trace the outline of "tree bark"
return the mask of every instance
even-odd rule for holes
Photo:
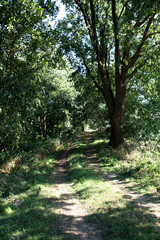
[[[122,83],[122,81],[118,81],[119,83],[119,85],[116,92],[115,108],[114,108],[112,116],[110,118],[111,129],[110,136],[110,146],[114,147],[115,148],[123,144],[124,144],[124,131],[125,113],[125,106],[126,92],[126,88]]]
[[[113,147],[114,148],[115,148],[123,144],[124,144],[124,112],[125,114],[123,107],[119,108],[121,109],[115,109],[115,110],[110,120],[111,128],[110,136],[110,140],[109,145]]]

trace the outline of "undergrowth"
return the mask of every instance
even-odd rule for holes
[[[160,190],[160,153],[158,144],[152,143],[148,143],[147,146],[144,142],[138,143],[134,142],[134,143],[128,140],[125,146],[120,147],[117,149],[112,149],[107,146],[107,141],[106,136],[102,134],[96,133],[92,140],[92,145],[91,143],[92,148],[97,148],[98,154],[98,159],[104,168],[108,173],[116,173],[118,178],[121,180],[127,180],[127,179],[131,180],[138,181],[139,185],[139,190],[154,188],[158,191]]]
[[[40,143],[40,142],[36,144],[34,149],[27,152],[22,152],[18,155],[10,158],[2,164],[0,172],[0,239],[6,240],[15,239],[23,239],[27,240],[34,239],[34,240],[41,239],[50,240],[63,239],[56,237],[58,233],[52,228],[53,221],[60,221],[59,217],[54,213],[55,205],[53,200],[54,194],[52,189],[54,184],[51,180],[54,169],[53,169],[55,161],[60,154],[63,148],[58,140],[53,140],[49,139]]]

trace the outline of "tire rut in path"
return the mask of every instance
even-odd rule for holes
[[[55,170],[53,180],[54,185],[55,183],[55,188],[57,196],[58,196],[55,202],[57,208],[56,211],[57,216],[59,216],[59,220],[58,225],[55,221],[53,224],[53,228],[58,230],[60,236],[62,233],[65,235],[65,239],[90,240],[103,240],[100,236],[100,232],[95,225],[91,225],[85,222],[85,218],[88,214],[81,204],[79,200],[74,197],[72,193],[72,183],[68,183],[66,179],[65,169],[64,169],[69,151],[73,148],[75,144],[78,139],[73,143],[67,149],[62,155],[55,165]]]

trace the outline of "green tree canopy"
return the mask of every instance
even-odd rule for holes
[[[63,125],[64,129],[68,117],[69,120],[69,111],[72,107],[74,99],[74,90],[73,86],[69,86],[67,79],[72,71],[70,67],[66,66],[69,70],[64,72],[63,64],[67,64],[67,60],[61,58],[58,52],[53,38],[51,43],[51,36],[48,18],[50,14],[54,19],[57,13],[57,9],[54,2],[48,1],[40,1],[18,0],[12,1],[6,0],[0,2],[0,54],[1,52],[0,66],[0,148],[9,148],[24,147],[28,148],[28,145],[32,145],[35,140],[40,136],[55,135],[56,131],[60,132]],[[59,65],[61,61],[61,66]]]
[[[159,14],[159,6],[160,2],[156,0],[152,1],[113,0],[104,1],[90,0],[79,0],[65,1],[61,1],[66,5],[68,13],[65,19],[57,25],[59,42],[73,65],[80,69],[81,72],[86,72],[89,80],[99,89],[103,96],[108,110],[111,129],[110,143],[113,147],[117,147],[124,142],[124,127],[125,105],[128,84],[150,58],[150,48],[155,48],[159,43],[160,28],[158,23],[160,19]]]

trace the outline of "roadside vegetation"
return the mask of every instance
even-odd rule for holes
[[[159,229],[157,225],[157,217],[152,213],[148,207],[141,207],[126,191],[140,192],[146,198],[146,202],[152,202],[158,205],[160,199],[159,194],[159,182],[160,178],[158,150],[156,145],[153,155],[153,151],[145,146],[141,149],[129,144],[122,148],[115,150],[106,146],[108,140],[105,133],[99,132],[94,132],[91,137],[89,146],[87,147],[87,143],[86,134],[82,136],[70,151],[67,161],[66,168],[67,178],[73,185],[73,194],[81,201],[83,206],[88,210],[88,216],[84,218],[88,223],[96,226],[100,230],[103,239],[109,238],[111,240],[136,240],[134,239],[142,240],[159,239]],[[68,143],[63,146],[58,139],[54,140],[49,139],[36,144],[34,149],[17,156],[4,163],[0,175],[1,180],[0,221],[0,237],[5,240],[10,239],[49,239],[67,239],[67,235],[61,231],[52,227],[53,222],[57,223],[61,221],[61,217],[55,214],[56,207],[56,192],[52,179],[54,171],[54,163]],[[96,159],[100,164],[104,172],[110,175],[113,175],[115,180],[119,181],[126,186],[127,191],[120,187],[110,181],[104,180],[102,172],[93,167],[90,167],[90,160],[86,156],[86,150],[88,147],[92,150],[96,153]],[[152,156],[154,156],[154,160],[152,164]]]

